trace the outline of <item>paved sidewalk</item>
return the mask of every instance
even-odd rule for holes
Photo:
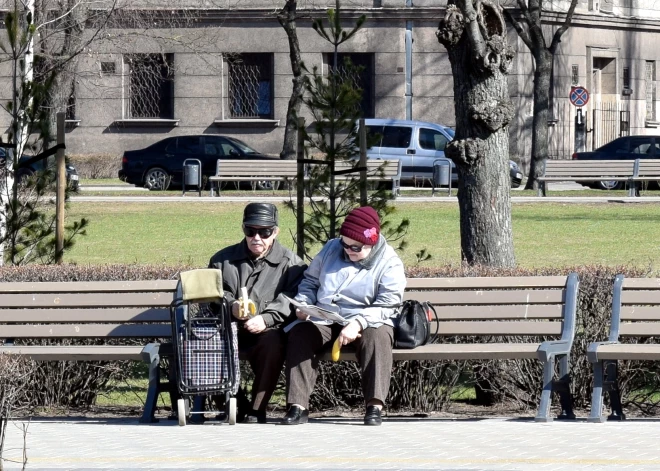
[[[492,418],[486,419],[423,419],[398,417],[386,419],[382,427],[363,427],[360,418],[333,418],[313,419],[308,425],[284,427],[273,424],[232,426],[210,422],[203,425],[180,427],[174,422],[162,420],[160,424],[142,425],[130,419],[36,419],[29,424],[26,438],[28,463],[26,469],[198,469],[285,470],[296,469],[339,470],[497,470],[506,471],[523,470],[660,470],[660,421],[632,420],[621,423],[594,424],[581,420],[571,423],[536,423],[532,420]],[[5,448],[5,457],[20,461],[23,439],[21,430],[10,423]],[[19,463],[5,462],[5,469],[22,469]]]

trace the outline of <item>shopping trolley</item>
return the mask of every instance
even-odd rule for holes
[[[204,414],[205,410],[191,410],[190,405],[197,396],[225,396],[225,410],[229,424],[236,424],[237,404],[235,396],[238,389],[240,380],[237,333],[236,324],[231,321],[231,305],[223,296],[221,271],[214,269],[199,269],[181,273],[171,311],[176,379],[181,398],[177,402],[177,409],[179,425],[184,426],[187,418],[194,414]]]

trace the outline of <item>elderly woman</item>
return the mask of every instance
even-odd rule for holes
[[[297,301],[336,312],[344,319],[344,323],[333,323],[307,316],[297,309],[298,321],[291,325],[287,342],[286,367],[286,391],[289,408],[280,425],[293,425],[307,423],[309,399],[317,378],[318,355],[330,347],[337,338],[341,346],[353,344],[361,371],[363,392],[366,406],[364,425],[378,425],[382,423],[381,410],[388,394],[392,366],[393,324],[390,318],[402,301],[406,280],[402,261],[380,233],[380,218],[372,207],[360,207],[350,212],[341,226],[339,238],[329,241],[312,261],[298,289]]]

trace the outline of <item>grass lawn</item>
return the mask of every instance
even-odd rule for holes
[[[244,203],[217,202],[204,203],[167,202],[163,203],[70,203],[67,218],[90,218],[88,236],[78,238],[73,250],[65,254],[65,261],[86,264],[125,263],[175,264],[184,263],[205,266],[214,252],[241,239],[240,225]],[[629,264],[648,266],[656,270],[660,264],[660,204],[575,204],[513,204],[514,245],[518,265],[525,267],[542,267],[597,263],[610,265]],[[418,203],[397,203],[393,223],[406,216],[411,220],[408,237],[409,246],[402,254],[405,264],[411,266],[416,262],[415,253],[426,247],[434,257],[423,266],[436,266],[460,262],[459,215],[457,205]],[[293,247],[291,232],[295,229],[295,218],[288,209],[280,208],[281,233],[279,239],[286,246]]]

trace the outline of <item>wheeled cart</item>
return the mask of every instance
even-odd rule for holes
[[[220,270],[210,269],[200,269],[181,273],[171,311],[174,354],[174,366],[178,388],[181,396],[177,402],[178,425],[185,426],[186,420],[194,414],[205,414],[204,407],[197,409],[190,406],[194,400],[206,396],[224,396],[227,420],[230,425],[236,424],[237,402],[234,396],[238,390],[240,379],[237,333],[236,324],[231,321],[231,306],[223,296],[222,287],[222,276]]]

